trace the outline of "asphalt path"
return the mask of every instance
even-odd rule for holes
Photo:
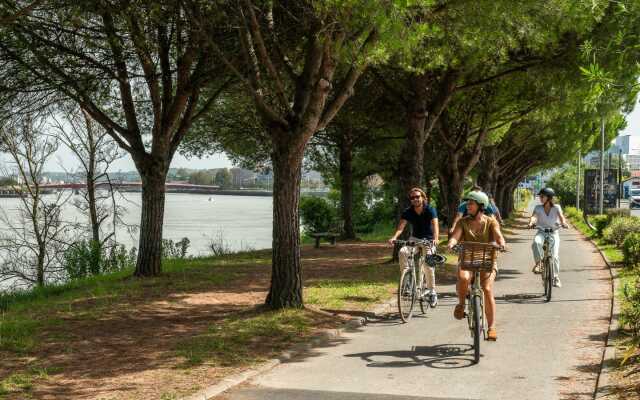
[[[500,272],[496,285],[498,342],[482,342],[480,364],[473,364],[472,341],[465,321],[454,320],[452,314],[456,302],[454,281],[439,282],[440,305],[423,316],[419,313],[407,324],[402,324],[394,313],[388,315],[281,365],[243,385],[217,398],[226,400],[280,399],[285,400],[354,400],[456,399],[592,399],[607,333],[611,301],[611,285],[609,273],[597,250],[573,229],[561,231],[561,279],[564,287],[553,291],[552,301],[546,304],[542,297],[542,287],[540,277],[531,273],[532,257],[530,246],[534,232],[520,227],[506,232],[510,251],[499,258]]]

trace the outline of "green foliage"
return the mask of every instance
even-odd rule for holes
[[[606,215],[612,220],[616,217],[630,217],[631,213],[629,208],[614,208],[605,210]]]
[[[621,306],[620,320],[623,325],[629,328],[636,337],[640,336],[640,274],[637,272],[624,282],[622,289],[623,300]]]
[[[594,215],[589,217],[589,220],[594,227],[596,231],[595,232],[595,236],[598,237],[602,237],[605,229],[609,224],[610,221],[607,215]]]
[[[336,218],[337,211],[335,207],[330,204],[327,200],[321,197],[311,196],[305,196],[300,199],[300,215],[305,232],[325,232],[329,231],[334,227]]]
[[[162,239],[162,257],[166,259],[173,258],[177,258],[182,259],[186,257],[187,252],[190,245],[190,240],[186,237],[184,237],[180,240],[175,242],[170,239]]]
[[[621,248],[628,234],[640,232],[640,218],[636,217],[615,217],[611,221],[603,232],[603,237],[606,242],[616,245],[616,247]]]
[[[133,247],[128,253],[123,245],[114,245],[106,246],[91,240],[82,240],[71,245],[64,254],[63,259],[63,264],[68,277],[71,281],[81,278],[119,271],[130,267],[134,265],[136,256],[136,251]]]
[[[624,258],[624,262],[627,267],[640,267],[640,232],[635,232],[627,235],[624,240],[622,247]]]
[[[562,206],[565,207],[576,204],[576,193],[577,169],[574,164],[569,164],[562,168],[557,172],[547,181],[547,185],[553,188],[556,192]],[[583,190],[583,184],[581,179],[580,193],[582,194]]]

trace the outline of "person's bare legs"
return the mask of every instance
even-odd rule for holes
[[[495,318],[495,311],[496,305],[493,290],[493,283],[495,279],[495,270],[489,273],[483,272],[481,276],[481,284],[484,294],[484,299],[485,311],[487,319],[488,328],[494,328]]]
[[[456,290],[458,295],[458,300],[459,300],[458,304],[464,305],[469,286],[471,279],[471,272],[469,271],[463,270],[459,268],[458,271],[458,277],[456,286]]]

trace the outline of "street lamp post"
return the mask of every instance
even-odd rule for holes
[[[605,138],[605,121],[603,116],[601,122],[601,143],[600,166],[600,186],[599,195],[600,193],[599,200],[599,214],[604,214],[604,160]]]
[[[581,153],[579,149],[578,152],[577,166],[576,187],[576,209],[580,210],[580,188],[581,168]]]

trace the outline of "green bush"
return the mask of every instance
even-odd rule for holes
[[[610,209],[607,209],[606,212],[610,219],[612,219],[616,217],[627,217],[631,216],[630,209],[628,208],[614,208]]]
[[[630,234],[640,232],[640,218],[636,217],[617,217],[612,220],[608,226],[603,232],[603,237],[606,242],[614,244],[618,248],[622,247],[625,238]]]
[[[596,231],[596,236],[598,237],[602,237],[604,233],[605,227],[606,229],[610,222],[608,215],[594,215],[589,217],[589,220],[594,227]]]
[[[640,232],[635,232],[637,233],[632,233],[626,236],[622,246],[624,258],[624,262],[626,266],[631,267],[640,266]]]
[[[190,245],[190,240],[184,236],[182,239],[176,242],[170,239],[162,239],[162,258],[178,258],[182,259],[186,257],[187,252]]]
[[[328,232],[335,224],[337,211],[328,201],[323,198],[314,196],[306,196],[301,198],[300,203],[300,215],[305,231],[310,232]]]
[[[90,240],[82,240],[71,245],[66,251],[63,256],[63,263],[68,279],[72,280],[90,276],[113,272],[130,267],[135,263],[136,253],[134,248],[128,253],[123,245],[100,245],[98,242]]]
[[[583,219],[582,218],[582,212],[574,207],[567,207],[562,209],[566,217],[570,219],[575,221]]]
[[[633,335],[637,337],[640,336],[640,276],[635,276],[634,278],[624,284],[623,289],[623,300],[621,303],[621,308],[620,319],[621,323],[632,331]]]

